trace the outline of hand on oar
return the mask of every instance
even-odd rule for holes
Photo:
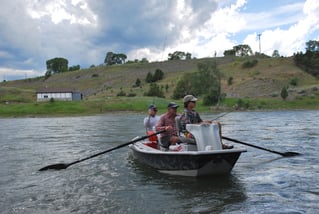
[[[299,155],[300,155],[300,153],[294,152],[286,152],[284,153],[272,150],[258,146],[254,145],[244,142],[234,139],[223,136],[222,135],[222,139],[223,139],[237,143],[242,144],[244,145],[253,147],[259,149],[270,152],[281,155],[281,156],[288,157]]]
[[[146,138],[154,136],[161,133],[165,132],[167,130],[164,130],[148,135],[135,139],[131,141],[117,146],[101,152],[85,158],[69,163],[61,163],[49,165],[38,170],[40,171],[44,171],[49,169],[53,169],[58,170],[65,169],[70,166],[83,161],[90,159],[95,157],[106,153],[112,151],[126,146],[133,143],[146,139]]]

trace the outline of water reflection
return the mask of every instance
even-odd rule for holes
[[[205,213],[216,212],[218,213],[225,209],[225,207],[230,207],[235,204],[245,201],[247,197],[245,191],[244,185],[236,176],[230,175],[217,176],[193,177],[173,176],[160,173],[151,168],[140,163],[133,156],[129,156],[129,166],[140,175],[138,182],[142,184],[153,185],[158,186],[162,191],[164,190],[174,195],[175,200],[169,209],[173,209],[177,207],[186,211],[194,213]]]

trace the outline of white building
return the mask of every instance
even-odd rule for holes
[[[52,99],[57,100],[70,101],[81,100],[83,99],[83,95],[82,94],[78,92],[74,92],[73,90],[65,89],[52,89],[44,88],[46,89],[41,89],[36,92],[37,96],[37,101],[49,101]]]

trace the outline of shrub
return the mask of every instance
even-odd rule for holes
[[[203,105],[207,105],[206,106],[210,105],[214,105],[218,103],[219,99],[219,95],[216,93],[214,94],[208,94],[204,95],[203,100]]]
[[[134,87],[140,87],[141,85],[141,80],[138,78],[137,77],[135,84],[135,85],[132,86]]]
[[[229,77],[227,83],[229,84],[227,85],[232,85],[233,83],[233,77]]]
[[[294,86],[297,86],[298,82],[298,78],[295,77],[290,80],[290,84]]]
[[[144,94],[146,96],[155,96],[164,98],[165,97],[163,92],[160,88],[156,83],[152,83],[151,82],[149,91]]]
[[[236,105],[238,109],[241,108],[247,109],[251,106],[250,105],[249,101],[245,101],[241,99],[238,99]]]
[[[251,68],[257,65],[258,61],[258,60],[255,59],[253,60],[250,61],[250,60],[245,61],[242,65],[242,68]]]
[[[119,96],[126,96],[126,93],[122,90],[116,95]]]
[[[283,100],[287,100],[286,99],[288,96],[288,92],[287,87],[284,86],[281,91],[281,96]]]

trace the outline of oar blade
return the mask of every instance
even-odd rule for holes
[[[300,153],[294,152],[286,152],[282,154],[283,156],[288,157],[296,156],[300,155]]]
[[[270,152],[286,157],[290,157],[300,155],[300,153],[294,152],[286,152],[284,153],[272,150],[265,148],[255,145],[244,142],[234,139],[223,136],[222,137],[223,139],[231,141],[237,143],[242,144],[244,145],[253,147],[259,149]]]
[[[52,169],[57,170],[65,169],[70,165],[68,164],[61,163],[57,164],[54,164],[46,166],[40,169],[39,170],[39,171],[43,171]]]

